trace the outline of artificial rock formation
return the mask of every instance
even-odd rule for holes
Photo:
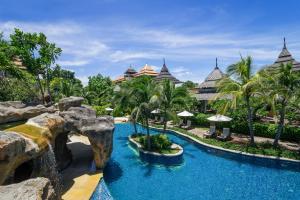
[[[0,131],[0,185],[4,183],[4,181],[10,181],[9,178],[12,177],[13,179],[13,174],[12,174],[17,167],[26,162],[34,157],[37,157],[39,154],[39,150],[38,145],[33,142],[32,140],[28,139],[21,135],[14,132],[8,132]]]
[[[3,186],[0,187],[0,199],[11,200],[25,200],[23,199],[30,200],[55,200],[59,199],[56,194],[50,182],[47,178],[39,177],[40,178],[31,179],[24,181],[20,183]]]
[[[110,157],[113,147],[113,139],[114,123],[112,118],[110,117],[98,117],[100,118],[92,119],[85,119],[81,121],[83,125],[81,129],[82,134],[86,135],[91,143],[94,155],[94,160],[97,168],[103,169],[105,166]]]
[[[58,106],[60,111],[65,111],[69,109],[71,107],[80,107],[82,103],[84,100],[84,98],[82,97],[76,97],[72,96],[70,97],[64,98],[59,101]]]
[[[39,115],[46,112],[51,113],[55,112],[55,108],[53,107],[48,107],[48,108],[42,105],[32,106],[27,106],[24,104],[18,101],[15,102],[12,101],[8,102],[0,102],[0,124],[12,122],[21,121],[26,120]]]
[[[29,119],[26,124],[17,126],[4,131],[0,131],[0,185],[4,184],[13,183],[17,180],[21,181],[30,178],[47,175],[43,169],[54,168],[57,166],[43,166],[45,162],[44,155],[48,153],[50,149],[54,151],[56,163],[46,165],[57,165],[58,169],[63,169],[69,165],[72,159],[71,153],[66,144],[70,132],[82,134],[88,137],[94,154],[94,159],[97,167],[102,169],[109,159],[113,145],[113,137],[114,125],[112,117],[96,117],[96,112],[87,106],[81,106],[82,98],[78,97],[70,97],[59,102],[58,104],[61,110],[54,113],[44,113]],[[30,168],[34,171],[29,171],[26,177],[17,177],[19,169],[25,162],[24,169]],[[19,103],[16,109],[26,109],[23,105]]]

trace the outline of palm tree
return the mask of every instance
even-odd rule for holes
[[[137,133],[136,122],[140,121],[145,128],[146,126],[147,134],[147,149],[150,150],[151,146],[150,139],[149,120],[151,112],[153,105],[153,93],[155,86],[153,83],[151,78],[146,76],[141,76],[129,81],[122,83],[121,88],[117,93],[116,91],[114,98],[114,102],[117,108],[125,111],[129,111],[131,114],[131,120],[133,124],[135,129],[135,133]]]
[[[218,97],[224,97],[229,96],[232,98],[225,106],[225,110],[230,106],[235,109],[239,100],[241,100],[245,102],[247,109],[247,119],[249,131],[250,139],[250,146],[255,144],[254,138],[253,121],[253,107],[251,104],[251,99],[255,93],[256,86],[256,82],[257,77],[253,75],[252,71],[253,69],[252,62],[252,58],[249,56],[245,58],[241,57],[240,61],[236,63],[231,65],[227,68],[227,72],[228,76],[225,77],[219,81],[217,85],[219,93]],[[229,78],[232,77],[233,79]]]
[[[132,89],[130,95],[134,100],[133,100],[135,104],[134,113],[135,119],[137,122],[140,118],[142,123],[146,128],[147,132],[147,149],[150,150],[151,148],[150,134],[149,125],[149,119],[151,114],[151,110],[153,107],[153,88],[155,87],[153,82],[151,78],[146,76],[142,76],[132,80]]]
[[[130,116],[130,120],[132,123],[134,127],[135,134],[137,134],[136,118],[137,110],[135,104],[136,106],[136,100],[137,100],[133,94],[133,87],[130,81],[128,82],[123,82],[121,86],[119,86],[120,88],[120,90],[119,90],[114,93],[113,102],[116,106],[115,107],[116,110],[121,110],[125,113],[131,113]]]
[[[165,134],[168,119],[175,116],[176,114],[173,109],[175,105],[179,105],[181,106],[185,105],[185,98],[188,97],[188,93],[185,87],[178,87],[176,88],[174,83],[169,80],[165,80],[158,85],[157,85],[156,89],[156,93],[153,98],[153,100],[157,102],[159,104],[163,114],[163,118],[164,120],[163,122],[164,126],[163,131]]]
[[[296,93],[300,92],[299,91],[300,81],[300,74],[298,71],[294,71],[292,63],[285,64],[281,64],[278,68],[271,67],[273,68],[267,68],[263,70],[259,73],[261,77],[260,81],[261,91],[262,95],[266,96],[272,100],[271,103],[273,110],[279,117],[278,125],[276,131],[276,133],[273,144],[277,148],[279,140],[284,128],[285,124],[285,116],[287,107],[295,97]]]

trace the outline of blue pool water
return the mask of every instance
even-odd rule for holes
[[[117,200],[166,200],[170,199],[175,200],[204,200],[215,199],[226,200],[255,199],[259,200],[270,199],[300,199],[300,169],[298,165],[294,170],[279,169],[286,166],[279,166],[279,163],[275,163],[244,158],[240,156],[211,151],[187,140],[170,133],[168,135],[174,142],[181,145],[184,149],[184,163],[179,166],[160,166],[142,162],[134,150],[128,144],[127,138],[133,131],[133,127],[129,124],[117,124],[114,136],[114,149],[111,160],[104,171],[104,180],[113,198]],[[155,130],[151,130],[152,135],[158,132]],[[138,128],[144,132],[141,127]]]

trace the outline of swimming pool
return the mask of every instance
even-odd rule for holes
[[[164,200],[171,199],[186,200],[219,199],[223,200],[248,199],[299,199],[300,195],[300,169],[295,168],[291,170],[286,170],[280,169],[279,163],[255,159],[247,159],[240,156],[211,151],[187,140],[170,133],[168,134],[172,141],[180,145],[184,148],[184,161],[182,165],[178,166],[160,166],[142,162],[135,151],[128,144],[127,138],[133,131],[133,127],[129,124],[117,124],[114,135],[114,150],[110,161],[104,171],[104,180],[113,198],[117,200]],[[156,129],[150,131],[153,134],[157,133]],[[139,130],[145,132],[140,126]]]

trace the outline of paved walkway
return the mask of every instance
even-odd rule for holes
[[[281,141],[279,142],[280,146],[281,146],[287,149],[297,151],[300,149],[300,144],[292,142],[285,141]],[[240,134],[232,133],[232,141],[238,143],[245,143],[249,142],[249,136]],[[208,130],[204,128],[194,128],[187,131],[199,137],[202,138],[204,137],[204,133]],[[256,143],[265,143],[270,142],[268,143],[273,143],[274,139],[261,137],[255,136],[254,138]]]
[[[71,165],[66,169],[62,171],[63,189],[63,193],[62,200],[88,200],[91,196],[95,189],[99,181],[102,177],[102,171],[91,170],[91,164],[93,160],[93,156],[92,149],[89,142],[87,137],[74,135],[70,137],[71,142],[67,143],[69,148],[72,152],[73,156],[73,161]]]

